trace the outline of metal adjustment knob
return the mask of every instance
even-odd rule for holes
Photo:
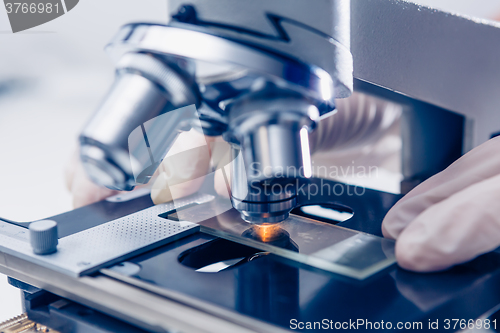
[[[58,239],[57,222],[50,220],[43,220],[41,221],[34,222],[29,225],[30,237],[30,242],[34,253],[36,254],[43,255],[53,253],[57,251]]]

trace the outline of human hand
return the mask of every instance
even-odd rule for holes
[[[469,152],[455,162],[445,170],[422,183],[404,197],[389,211],[382,224],[382,231],[385,237],[396,239],[396,257],[400,266],[406,269],[421,272],[427,272],[443,270],[455,265],[471,260],[479,255],[489,252],[500,246],[500,137],[492,139]]]
[[[231,156],[229,146],[219,137],[206,137],[194,130],[181,133],[153,177],[151,193],[152,200],[156,204],[172,201],[178,197],[186,196],[196,192],[202,184],[206,174],[215,168],[215,189],[218,194],[227,197],[230,192],[230,168]],[[339,163],[339,156],[335,154],[335,150],[348,148],[353,146],[362,148],[368,142],[373,142],[390,131],[399,118],[400,112],[397,105],[383,101],[373,97],[358,93],[354,93],[350,98],[337,101],[338,114],[322,120],[315,131],[311,134],[309,139],[312,152],[328,154],[327,163]],[[73,196],[73,207],[77,208],[103,199],[120,192],[95,185],[88,177],[76,152],[66,170],[66,184]],[[222,173],[223,166],[228,183]],[[323,160],[325,155],[318,158]],[[351,164],[350,160],[345,163]]]
[[[151,198],[155,204],[165,203],[197,192],[203,184],[206,175],[215,169],[214,184],[215,191],[220,195],[227,197],[229,189],[223,177],[221,168],[225,167],[227,177],[230,178],[229,169],[227,165],[230,161],[230,152],[229,145],[219,137],[212,137],[206,136],[192,129],[191,131],[182,133],[175,142],[171,149],[160,165],[157,171],[157,176],[153,183],[151,191]]]
[[[78,208],[104,199],[108,197],[120,193],[118,191],[99,186],[92,182],[88,176],[80,160],[79,152],[75,150],[65,170],[65,183],[67,188],[72,195],[72,200],[73,208]]]
[[[229,163],[230,159],[228,144],[224,143],[219,137],[207,137],[194,130],[181,133],[153,177],[151,195],[153,202],[157,204],[171,201],[175,199],[195,193],[201,186],[205,177],[213,166],[220,167]],[[121,192],[96,185],[87,175],[80,161],[78,152],[75,152],[67,166],[65,174],[67,188],[73,194],[73,207],[78,208],[104,199]],[[217,193],[227,197],[228,191],[220,168],[215,174],[215,189]],[[171,191],[171,186],[175,186],[175,191]]]

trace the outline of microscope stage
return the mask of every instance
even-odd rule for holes
[[[223,200],[213,200],[211,202],[177,211],[176,216],[181,220],[189,221],[205,216],[213,216],[199,222],[202,232],[255,248],[301,263],[334,273],[360,280],[364,279],[395,263],[394,241],[330,224],[291,214],[287,219],[280,223],[265,225],[253,225],[241,219],[239,212],[231,209],[221,214],[213,213],[221,210],[219,205],[224,205]]]

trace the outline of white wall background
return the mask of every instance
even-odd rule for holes
[[[0,91],[0,216],[19,221],[29,221],[54,215],[71,209],[71,197],[64,187],[63,170],[70,155],[75,148],[78,134],[85,122],[90,116],[111,84],[114,74],[114,66],[103,51],[104,47],[123,24],[135,21],[148,21],[165,22],[167,17],[166,0],[82,0],[73,10],[55,20],[25,32],[12,34],[5,10],[0,7],[0,87],[11,84],[11,89],[4,93]],[[0,322],[21,313],[20,292],[7,284],[7,278],[0,274]]]
[[[53,215],[71,209],[71,197],[64,187],[63,176],[64,166],[75,146],[76,138],[85,121],[95,109],[113,79],[113,66],[103,51],[103,47],[116,32],[120,25],[133,21],[149,21],[164,22],[166,18],[166,0],[82,0],[72,11],[56,20],[22,33],[12,34],[5,11],[0,8],[0,87],[10,85],[11,89],[4,93],[0,90],[0,216],[21,221],[28,221]],[[418,0],[419,3],[454,12],[485,18],[500,17],[500,0]],[[5,276],[0,275],[0,322],[21,313],[19,291],[7,285]]]
[[[414,2],[434,8],[439,9],[453,13],[456,13],[480,18],[493,19],[500,19],[500,0],[410,0],[410,2]]]

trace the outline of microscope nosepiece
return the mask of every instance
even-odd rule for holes
[[[227,29],[201,26],[195,22],[179,20],[180,16],[174,17],[171,25],[145,24],[133,24],[123,27],[107,48],[110,53],[123,56],[117,66],[117,79],[107,98],[80,136],[82,160],[91,177],[99,184],[116,189],[130,190],[138,184],[147,183],[181,131],[188,130],[193,126],[201,127],[206,135],[221,135],[233,145],[239,160],[233,163],[231,198],[234,207],[240,212],[243,219],[254,224],[274,224],[286,219],[297,203],[298,179],[312,176],[308,137],[320,117],[335,110],[335,98],[348,96],[352,87],[352,62],[348,42],[349,20],[336,20],[337,16],[347,12],[349,0],[325,4],[329,10],[323,13],[330,19],[332,9],[336,16],[331,31],[336,44],[307,29],[290,29],[290,43],[284,43],[279,39],[256,41],[256,36],[228,33]],[[318,62],[319,58],[307,50],[315,43],[330,56]],[[250,13],[259,19],[265,11],[259,9]],[[199,120],[196,125],[191,125],[198,114],[195,107],[199,107]],[[307,37],[312,32],[316,38]],[[311,18],[304,16],[305,22]]]

